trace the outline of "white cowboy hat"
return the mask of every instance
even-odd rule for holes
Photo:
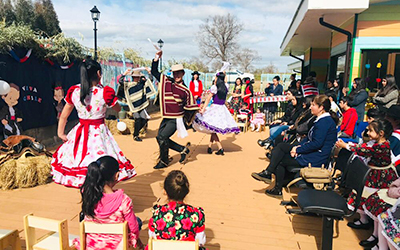
[[[180,71],[184,71],[184,68],[182,64],[178,64],[171,66],[171,71],[173,72]]]

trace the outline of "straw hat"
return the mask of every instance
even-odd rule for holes
[[[175,64],[177,65],[173,65],[171,68],[172,73],[173,72],[180,71],[184,71],[184,68],[182,64]]]
[[[141,77],[142,75],[140,72],[140,71],[135,70],[137,71],[132,71],[131,74],[132,77]]]

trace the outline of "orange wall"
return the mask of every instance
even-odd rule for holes
[[[357,37],[400,37],[400,21],[360,21],[358,22],[357,33]]]

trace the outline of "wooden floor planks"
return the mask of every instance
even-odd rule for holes
[[[184,144],[188,141],[192,142],[190,157],[188,163],[184,165],[177,163],[179,156],[176,152],[169,152],[174,158],[174,162],[168,169],[156,170],[152,168],[155,163],[158,146],[155,137],[161,119],[154,119],[149,122],[149,132],[142,142],[134,142],[131,136],[115,135],[120,147],[136,168],[138,175],[132,179],[118,184],[117,188],[122,188],[133,200],[135,213],[145,222],[141,234],[142,241],[147,242],[147,224],[151,214],[151,207],[158,202],[162,203],[166,201],[162,187],[164,179],[168,172],[175,169],[183,170],[189,178],[191,191],[186,200],[190,204],[203,207],[206,215],[206,222],[207,248],[211,250],[230,249],[266,249],[270,250],[287,249],[318,249],[321,239],[322,220],[317,217],[293,216],[285,213],[285,208],[279,205],[280,200],[268,197],[263,193],[268,186],[251,178],[250,173],[264,169],[268,164],[265,157],[265,151],[256,144],[257,139],[266,137],[267,133],[255,133],[249,132],[238,135],[229,135],[221,136],[222,142],[226,152],[224,156],[210,155],[206,153],[209,136],[198,132],[189,131],[189,137],[184,139],[172,138],[178,142]],[[24,237],[22,217],[29,213],[55,219],[68,219],[69,232],[73,234],[79,234],[78,216],[80,209],[80,196],[78,190],[50,183],[45,185],[32,188],[7,191],[0,191],[0,229],[18,229],[22,238]],[[339,222],[339,236],[333,240],[334,249],[363,249],[358,245],[359,241],[369,236],[369,231],[357,232],[347,227],[347,220]],[[285,193],[285,199],[290,197]]]

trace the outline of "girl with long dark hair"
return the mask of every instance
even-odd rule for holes
[[[107,86],[103,87],[100,83],[101,75],[101,67],[99,63],[90,59],[86,59],[81,66],[81,83],[73,86],[69,89],[65,98],[66,104],[60,116],[58,127],[58,135],[64,142],[54,154],[51,164],[52,168],[53,179],[56,183],[71,187],[79,187],[84,183],[88,165],[103,155],[110,155],[118,160],[120,173],[119,180],[123,180],[128,179],[136,175],[134,168],[128,159],[126,159],[106,125],[104,120],[107,108],[114,108],[117,112],[121,109],[117,102],[117,98],[113,89]],[[65,135],[65,127],[69,116],[74,108],[78,111],[79,123],[70,131],[68,135]]]
[[[94,222],[103,224],[122,223],[127,221],[129,229],[128,240],[129,245],[142,248],[144,247],[139,238],[141,220],[136,217],[133,209],[132,200],[120,189],[114,191],[114,187],[118,182],[120,173],[118,161],[112,157],[108,156],[104,156],[89,164],[86,179],[80,189],[82,200],[82,211],[85,221]],[[122,240],[122,235],[107,234],[103,235],[99,234],[86,234],[86,249],[117,249]],[[73,245],[79,249],[79,240],[75,240]]]
[[[207,152],[210,154],[212,153],[212,147],[213,142],[216,142],[218,147],[217,155],[224,155],[224,149],[223,149],[217,134],[237,133],[241,132],[239,128],[228,110],[225,105],[225,102],[229,86],[224,80],[226,75],[221,71],[217,76],[215,83],[210,90],[211,94],[207,98],[204,105],[200,108],[200,113],[196,115],[193,126],[197,131],[209,134],[211,134],[210,140]],[[207,107],[212,97],[213,103],[208,109]]]
[[[387,74],[382,80],[382,88],[377,92],[373,98],[373,102],[382,107],[389,108],[393,105],[397,104],[397,103],[399,96],[399,91],[394,76],[390,74]]]
[[[365,106],[368,98],[368,94],[366,90],[366,86],[364,80],[360,78],[355,78],[353,81],[352,89],[349,95],[350,99],[349,103],[348,104],[352,107],[356,109],[358,117],[358,123],[363,121],[364,120],[365,110]],[[348,88],[343,88],[343,93],[346,97]]]

